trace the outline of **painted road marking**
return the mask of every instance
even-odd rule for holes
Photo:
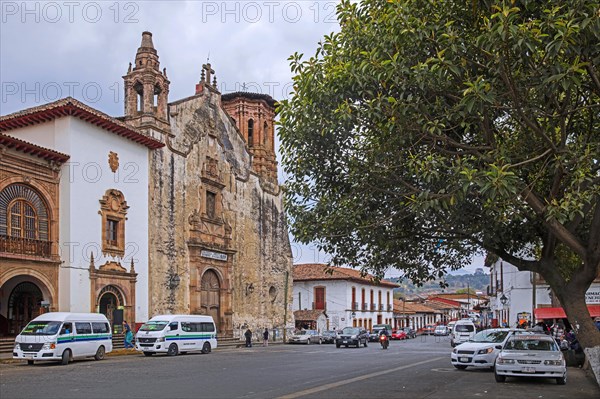
[[[282,396],[277,399],[292,399],[307,395],[309,395],[335,388],[345,385],[371,378],[392,373],[409,368],[444,359],[444,357],[440,357],[431,359],[395,368],[368,374],[348,379],[315,387]]]

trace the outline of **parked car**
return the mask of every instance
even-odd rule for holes
[[[406,327],[402,329],[406,334],[407,336],[407,338],[412,339],[416,338],[416,334],[417,335],[415,330],[409,327]]]
[[[403,340],[407,339],[407,334],[402,330],[397,330],[392,333],[391,338],[393,340]]]
[[[457,321],[454,327],[453,331],[451,335],[451,346],[454,347],[459,344],[466,342],[473,338],[476,333],[476,327],[474,323],[469,319],[462,319]]]
[[[433,335],[435,330],[435,326],[433,325],[427,325],[421,329],[422,334],[425,335]]]
[[[456,321],[451,321],[447,323],[447,327],[448,327],[450,333],[452,333],[454,328],[454,326],[456,323]]]
[[[500,351],[496,346],[502,345],[514,334],[533,334],[521,329],[495,328],[481,331],[474,336],[472,340],[457,346],[452,350],[451,357],[451,362],[455,368],[463,370],[468,367],[487,368],[493,369],[497,356]]]
[[[512,335],[503,346],[498,345],[496,348],[501,349],[496,360],[495,371],[495,380],[500,383],[505,382],[506,377],[533,377],[554,378],[559,386],[566,384],[567,376],[566,362],[562,353],[556,342],[551,336],[536,334],[529,335],[525,334]]]
[[[437,336],[445,336],[449,335],[449,331],[446,325],[437,325],[434,331],[434,335]]]
[[[322,334],[322,342],[325,343],[335,343],[335,341],[338,336],[338,335],[337,331],[333,330],[327,330],[329,331],[324,331]]]
[[[369,342],[378,342],[379,340],[379,333],[375,331],[371,330],[371,331],[366,333],[368,333],[368,338]]]
[[[322,337],[317,330],[301,330],[293,335],[288,339],[288,343],[299,343],[308,344],[315,343],[322,344]]]
[[[358,347],[362,344],[367,348],[369,337],[369,333],[365,330],[359,327],[345,327],[336,339],[335,343],[337,348],[343,345],[347,347],[351,345]]]

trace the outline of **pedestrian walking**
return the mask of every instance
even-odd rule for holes
[[[252,333],[250,329],[248,328],[244,334],[246,341],[246,347],[252,347]]]
[[[130,327],[126,321],[123,321],[123,325],[125,333],[124,341],[124,345],[125,349],[134,348],[133,341],[133,334]]]
[[[551,329],[553,338],[554,338],[559,346],[560,346],[563,337],[565,333],[565,328],[564,324],[562,320],[559,320],[555,323],[554,323]]]
[[[266,327],[263,333],[263,345],[264,347],[268,347],[269,336],[269,332],[267,328]]]

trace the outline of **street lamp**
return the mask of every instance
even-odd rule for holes
[[[504,294],[504,292],[500,298],[500,301],[502,305],[506,305],[508,303],[508,299]]]
[[[351,325],[354,326],[354,320],[356,316],[356,312],[352,311],[351,316]]]

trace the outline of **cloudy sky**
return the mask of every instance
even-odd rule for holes
[[[0,114],[4,115],[25,108],[53,101],[70,95],[110,115],[119,116],[123,115],[123,88],[122,79],[140,44],[142,31],[152,31],[154,45],[160,57],[161,69],[166,66],[168,78],[171,82],[169,100],[174,101],[194,94],[195,84],[200,80],[201,66],[209,59],[217,76],[221,93],[243,90],[268,94],[277,99],[286,98],[290,91],[291,75],[287,58],[295,52],[313,55],[320,39],[338,28],[335,16],[336,1],[120,1],[74,1],[40,2],[0,1],[0,73],[1,91]],[[327,262],[327,256],[317,252],[314,247],[293,244],[294,262]],[[482,262],[476,261],[473,267],[481,267]]]

